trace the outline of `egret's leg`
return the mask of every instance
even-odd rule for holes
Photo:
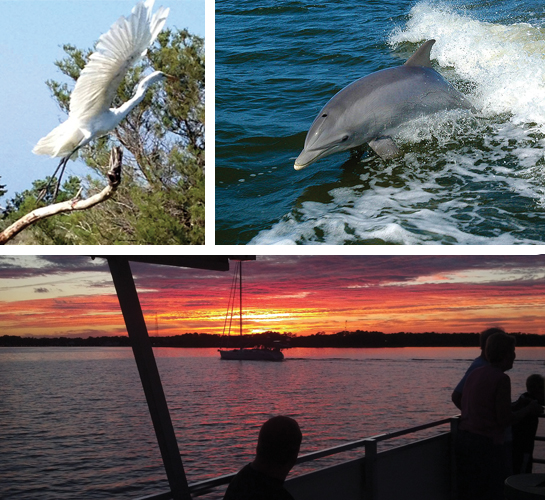
[[[45,187],[40,193],[37,199],[38,203],[47,193],[51,185],[51,184],[57,173],[63,164],[66,165],[66,163],[68,159],[68,157],[64,157],[66,158],[62,158],[52,176],[51,176],[49,181]],[[56,191],[58,191],[58,183],[57,186]],[[64,172],[64,168],[63,166],[63,170]]]
[[[57,195],[60,188],[62,177],[64,173],[66,166],[67,163],[70,157],[71,156],[66,156],[68,157],[63,158],[57,169],[57,171],[62,164],[62,166],[56,186],[53,195],[53,200],[55,200]]]
[[[53,202],[57,195],[60,188],[62,177],[66,167],[66,165],[70,158],[79,150],[81,146],[79,146],[74,150],[70,154],[63,158],[62,158],[57,167],[46,187],[41,191],[37,199],[37,203],[45,196],[49,189],[52,181],[55,177],[60,168],[60,173],[59,178],[56,184],[55,190],[53,196]]]

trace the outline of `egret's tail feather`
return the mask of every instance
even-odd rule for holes
[[[52,157],[64,157],[71,154],[80,144],[84,139],[84,135],[79,128],[74,127],[70,120],[67,120],[52,130],[49,134],[38,141],[32,152],[39,155],[48,155]]]

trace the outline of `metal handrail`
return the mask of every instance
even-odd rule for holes
[[[373,442],[375,443],[399,437],[431,428],[450,423],[454,417],[458,419],[459,415],[456,416],[390,433],[381,434],[325,449],[299,456],[296,463],[299,464],[352,450]],[[215,488],[229,483],[236,473],[232,473],[192,483],[188,486],[192,495],[199,496],[206,493]],[[139,498],[138,500],[170,500],[172,497],[170,492],[164,492]],[[545,460],[541,459],[533,459],[534,463],[545,464]],[[545,441],[545,436],[536,436],[535,441]],[[544,414],[539,418],[545,418]]]
[[[325,449],[299,456],[296,463],[298,464],[307,462],[330,456],[362,447],[372,442],[378,442],[406,435],[427,429],[450,423],[451,419],[449,418],[389,433],[381,434]],[[206,493],[215,488],[229,483],[236,473],[232,473],[192,483],[188,486],[192,495],[199,496]],[[172,497],[169,491],[160,493],[139,498],[138,500],[168,500]]]
[[[381,434],[325,449],[299,456],[296,463],[299,464],[315,460],[365,446],[367,444],[371,442],[377,442],[395,438],[442,425],[449,424],[452,419],[448,418],[390,433]],[[192,495],[198,496],[208,492],[212,489],[229,483],[236,474],[233,473],[189,484],[189,488]],[[156,500],[151,498],[148,500]]]
[[[370,443],[375,442],[375,443],[403,436],[442,425],[449,424],[452,420],[456,416],[409,428],[389,433],[380,434],[314,452],[299,456],[296,463],[299,464],[330,456],[362,447]],[[199,496],[204,494],[215,488],[229,483],[236,473],[232,473],[192,483],[188,486],[192,496]],[[164,492],[140,498],[137,500],[167,500],[172,498],[170,492]],[[545,441],[545,437],[540,436],[536,436],[535,441]],[[545,463],[545,460],[538,459],[534,459],[534,463]]]
[[[168,492],[165,492],[156,494],[148,495],[150,496],[141,497],[137,500],[172,500],[172,494],[169,490]]]
[[[297,459],[297,464],[317,459],[347,451],[360,447],[362,447],[370,441],[374,441],[378,442],[402,436],[430,428],[431,428],[450,423],[451,419],[447,418],[429,423],[390,433],[380,434],[352,442],[322,450],[316,452],[312,452],[301,456]]]
[[[533,458],[532,461],[537,464],[545,464],[545,459],[535,458]],[[545,436],[535,436],[534,441],[545,441]],[[539,418],[545,418],[545,415],[540,415]]]

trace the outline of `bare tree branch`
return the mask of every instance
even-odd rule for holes
[[[73,199],[67,201],[36,209],[24,216],[0,233],[0,244],[4,244],[14,237],[26,228],[40,220],[62,213],[88,209],[111,198],[116,191],[121,182],[122,158],[122,147],[117,147],[112,149],[109,162],[108,181],[108,186],[98,193],[84,200],[80,199],[81,189]]]

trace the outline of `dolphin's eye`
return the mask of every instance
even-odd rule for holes
[[[342,142],[344,142],[348,140],[349,138],[348,134],[346,137],[345,135],[342,139]]]
[[[324,118],[327,117],[327,113],[325,113],[321,116]]]

